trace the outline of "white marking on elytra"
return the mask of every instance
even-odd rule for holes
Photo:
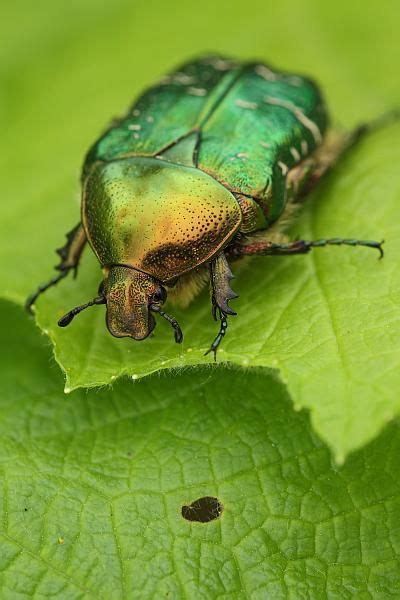
[[[320,144],[322,141],[322,136],[317,124],[307,117],[301,109],[292,103],[275,97],[269,96],[264,97],[264,101],[268,104],[276,105],[285,108],[293,113],[297,120],[303,124],[312,134],[317,144]]]
[[[141,111],[138,109],[134,109],[132,113],[135,116],[139,116]]]
[[[272,145],[268,143],[263,141],[260,141],[259,143],[262,147],[266,148],[270,148],[271,146]]]
[[[301,157],[299,152],[298,151],[295,147],[291,147],[290,149],[290,153],[291,153],[295,161],[300,161]]]
[[[300,87],[303,83],[303,81],[301,77],[295,76],[288,76],[284,79],[286,79],[286,81],[293,85],[297,87]]]
[[[149,123],[153,123],[154,121],[154,119],[151,115],[146,117],[146,121]]]
[[[302,140],[301,143],[301,150],[304,156],[308,154],[308,144],[306,140]]]
[[[206,64],[211,66],[215,69],[221,71],[229,70],[230,69],[236,66],[236,65],[237,64],[232,61],[222,59],[218,57],[210,57],[204,60],[203,59],[203,64]]]
[[[181,83],[184,85],[189,85],[195,83],[196,80],[195,77],[189,75],[183,72],[176,72],[171,79],[174,82]]]
[[[207,90],[203,88],[199,88],[191,86],[192,87],[187,88],[187,93],[191,95],[198,96],[204,96],[207,94]]]
[[[168,75],[167,75],[163,77],[158,81],[158,85],[166,85],[170,84],[173,80],[172,76]]]
[[[287,174],[289,170],[288,166],[284,163],[280,161],[278,161],[278,166],[279,166],[281,170],[283,175],[285,175]]]
[[[270,69],[264,65],[257,65],[254,70],[257,74],[263,78],[268,81],[275,81],[279,79],[279,75],[274,72]]]
[[[247,153],[243,152],[239,152],[234,156],[229,159],[231,161],[236,160],[237,158],[245,160],[250,156]]]
[[[129,126],[128,124],[128,129],[134,131],[140,131],[141,129],[141,125],[139,124],[130,124]]]
[[[254,70],[258,75],[262,77],[268,81],[277,81],[281,80],[288,83],[293,86],[300,87],[303,83],[303,79],[295,75],[291,75],[287,76],[283,74],[277,73],[273,71],[269,68],[264,65],[257,65]]]
[[[138,139],[140,138],[140,134],[138,133],[134,133],[133,135],[134,139]]]
[[[258,104],[254,102],[251,102],[240,99],[237,99],[235,103],[238,106],[245,109],[249,109],[254,110],[258,108]]]

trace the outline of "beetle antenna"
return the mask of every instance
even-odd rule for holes
[[[65,327],[70,324],[74,317],[82,311],[90,306],[104,304],[107,302],[104,296],[99,296],[87,303],[74,308],[65,315],[57,322],[60,327]]]
[[[158,313],[161,316],[167,320],[174,329],[174,334],[176,343],[181,343],[183,339],[183,334],[179,324],[175,318],[162,311],[160,307],[156,305],[153,304],[149,306],[151,310]]]

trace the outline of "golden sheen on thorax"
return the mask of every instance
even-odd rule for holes
[[[98,163],[89,177],[84,190],[83,213],[83,222],[88,239],[102,265],[124,264],[149,274],[164,282],[168,281],[205,262],[218,252],[236,232],[242,221],[240,206],[233,194],[217,181],[202,171],[156,158],[128,157],[108,163]]]

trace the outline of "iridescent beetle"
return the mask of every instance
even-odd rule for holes
[[[57,251],[60,255],[59,274],[37,290],[26,302],[29,309],[40,294],[77,268],[84,246],[88,242],[102,266],[104,278],[96,298],[71,310],[58,322],[61,327],[68,325],[79,312],[92,305],[106,304],[106,324],[112,336],[144,340],[155,327],[154,313],[163,316],[174,328],[176,342],[181,342],[183,337],[178,321],[162,310],[168,291],[188,304],[208,277],[211,282],[213,316],[220,321],[220,329],[209,350],[215,352],[227,330],[227,316],[236,314],[228,304],[236,295],[230,288],[231,272],[228,261],[247,255],[289,255],[307,253],[314,247],[345,244],[374,247],[382,254],[381,242],[350,239],[333,239],[289,242],[277,234],[279,223],[337,160],[339,156],[359,138],[365,127],[346,135],[326,136],[328,120],[326,108],[317,86],[307,78],[283,73],[259,63],[240,63],[217,56],[207,56],[184,65],[144,93],[125,116],[114,123],[90,149],[83,166],[81,222],[68,234],[66,245]]]

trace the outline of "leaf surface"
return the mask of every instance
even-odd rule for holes
[[[215,18],[210,20],[205,10],[192,13],[179,4],[181,18],[174,48],[169,45],[171,27],[177,26],[167,5],[157,4],[157,22],[164,23],[162,32],[148,26],[154,21],[154,6],[135,8],[120,0],[111,7],[73,1],[61,10],[45,1],[35,13],[26,9],[31,18],[16,19],[16,8],[6,8],[3,74],[7,123],[1,141],[6,162],[2,188],[3,197],[0,247],[3,272],[2,296],[21,304],[36,285],[51,276],[55,258],[53,249],[63,244],[64,235],[79,219],[77,175],[84,153],[106,123],[147,85],[182,58],[204,51],[204,31],[208,46],[238,56],[258,56],[282,68],[309,73],[321,83],[335,119],[351,125],[376,116],[400,103],[400,96],[393,73],[397,72],[396,43],[393,25],[398,19],[397,4],[389,1],[384,14],[371,4],[361,17],[358,8],[343,2],[343,11],[310,0],[288,10],[285,4],[268,7],[268,18],[260,18],[265,3],[255,2],[243,16],[243,5],[234,2],[228,15],[220,8],[213,8]],[[230,319],[228,333],[218,357],[220,363],[276,369],[297,407],[309,407],[314,428],[334,450],[338,459],[370,440],[399,410],[400,359],[399,332],[400,276],[397,266],[400,242],[399,197],[400,126],[396,124],[369,136],[344,160],[307,203],[304,212],[291,229],[292,237],[353,237],[386,239],[386,259],[377,262],[375,254],[363,249],[335,248],[315,250],[310,256],[287,258],[258,258],[233,267],[237,277],[233,286],[241,298],[233,303],[239,317]],[[140,344],[111,338],[104,326],[104,306],[87,310],[65,331],[55,324],[67,310],[94,297],[102,275],[92,255],[87,250],[77,281],[67,280],[39,300],[37,311],[38,324],[51,337],[58,362],[67,375],[67,389],[104,385],[123,375],[139,378],[157,371],[203,365],[215,366],[203,355],[216,333],[207,292],[197,299],[187,311],[174,311],[186,335],[182,348],[174,344],[168,324],[160,321],[153,337]],[[231,34],[239,20],[244,26],[241,41]],[[303,39],[309,40],[298,53],[300,22]],[[371,64],[379,64],[371,86]],[[195,21],[196,26],[189,44],[187,34]],[[152,52],[134,52],[148,45]],[[281,31],[287,31],[283,45]]]
[[[0,483],[0,594],[3,599],[24,598],[155,598],[169,596],[175,598],[312,598],[397,597],[400,593],[400,474],[399,470],[400,432],[398,421],[388,426],[376,441],[351,456],[343,468],[333,465],[328,448],[312,432],[306,412],[294,412],[284,387],[270,372],[199,368],[196,374],[151,377],[135,382],[124,380],[102,390],[79,390],[66,397],[61,391],[62,376],[51,360],[50,348],[16,306],[1,302],[0,314],[7,351],[1,362],[0,433],[1,478]],[[182,518],[182,508],[204,497],[216,497],[222,506],[222,514],[203,524]]]

